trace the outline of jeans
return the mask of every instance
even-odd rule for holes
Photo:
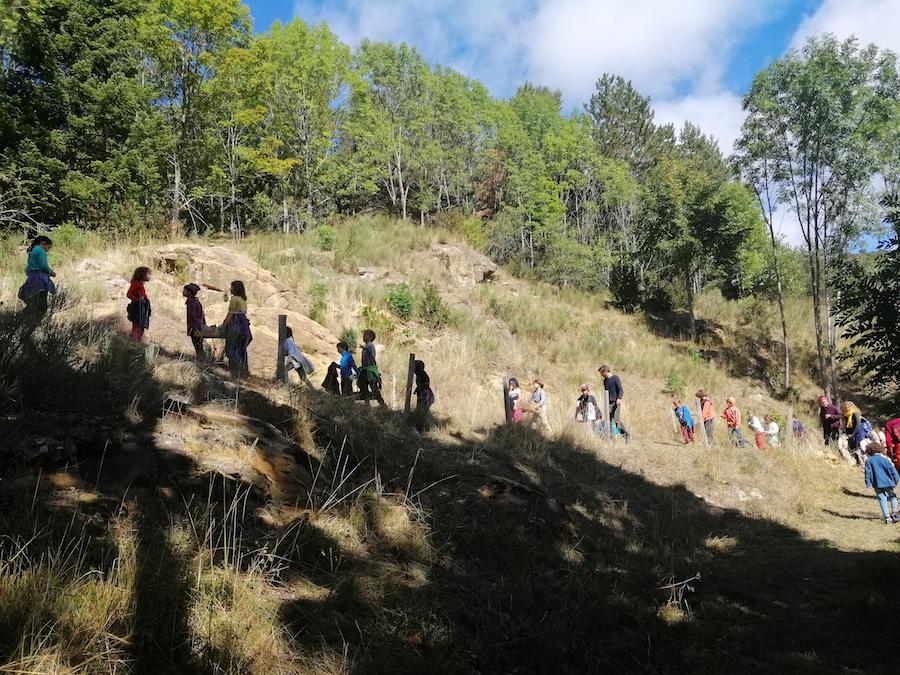
[[[893,487],[886,487],[882,488],[875,488],[876,497],[879,501],[882,513],[885,520],[889,520],[892,514],[897,512],[898,504],[896,495]],[[890,499],[891,505],[891,509],[889,513],[887,505],[888,499]]]
[[[744,441],[742,431],[740,428],[729,428],[729,432],[732,438],[733,444],[740,448],[744,448]]]
[[[620,417],[620,405],[614,401],[610,403],[609,412],[610,417],[615,423],[621,435],[626,439],[629,437],[629,434],[622,424]]]
[[[712,444],[713,440],[714,420],[710,419],[708,420],[704,420],[703,423],[706,433],[706,439],[708,444]]]

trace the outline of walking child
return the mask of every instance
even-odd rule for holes
[[[26,278],[25,282],[18,291],[18,297],[25,303],[27,311],[37,316],[45,314],[48,308],[48,295],[57,291],[52,279],[56,274],[49,265],[47,254],[53,245],[49,237],[41,235],[34,238],[27,251],[28,255],[25,270]]]
[[[363,332],[362,360],[362,366],[359,371],[358,383],[359,387],[359,399],[368,402],[373,396],[382,407],[386,405],[381,393],[382,378],[377,366],[375,335],[374,331],[368,329]]]
[[[191,339],[198,360],[202,360],[205,355],[203,341],[203,333],[209,328],[206,324],[203,307],[198,297],[200,288],[197,284],[191,283],[183,286],[183,297],[185,297],[187,334]]]
[[[419,431],[423,431],[428,427],[431,406],[434,404],[435,398],[433,391],[430,384],[430,378],[425,369],[425,362],[417,359],[414,363],[414,371],[416,388],[414,393],[416,397],[415,423]]]
[[[143,266],[135,269],[127,293],[127,297],[130,301],[127,310],[127,316],[132,325],[130,339],[135,342],[141,342],[145,331],[149,326],[149,321],[151,314],[151,305],[145,289],[145,283],[150,280],[151,270],[147,267]]]
[[[285,330],[286,338],[282,345],[282,352],[284,355],[286,367],[295,371],[303,382],[311,389],[316,389],[315,385],[310,381],[308,375],[315,373],[315,368],[309,359],[301,351],[294,341],[292,328],[288,326]]]
[[[517,424],[522,421],[523,411],[520,405],[521,391],[518,379],[512,376],[509,380],[507,393],[508,403],[511,409],[511,419],[513,424]]]
[[[590,391],[588,383],[581,386],[581,393],[577,400],[575,417],[576,421],[581,423],[586,422],[593,424],[597,420],[599,408],[596,398]]]
[[[684,445],[695,442],[694,429],[694,424],[690,410],[688,406],[682,404],[681,400],[672,400],[674,413],[679,423]]]
[[[715,414],[713,401],[702,388],[695,393],[695,397],[700,401],[701,414],[702,420],[706,434],[707,443],[711,444],[713,440],[714,422]]]
[[[748,427],[754,435],[755,446],[760,449],[766,449],[766,434],[762,423],[753,410],[748,410],[747,414],[748,418]]]
[[[868,446],[867,451],[868,456],[865,467],[865,484],[867,488],[873,489],[878,500],[885,523],[893,523],[899,520],[897,497],[895,493],[895,487],[900,479],[900,474],[885,454],[885,449],[882,444],[873,442]],[[888,500],[890,500],[890,512],[888,508]]]
[[[726,407],[721,416],[724,419],[734,445],[741,448],[744,446],[744,441],[741,426],[741,413],[737,406],[734,398],[730,397],[726,399]]]
[[[340,394],[343,396],[353,396],[353,382],[358,376],[358,369],[354,358],[349,346],[346,342],[342,341],[335,345],[340,356],[339,364],[340,376]]]
[[[542,380],[536,379],[533,382],[533,394],[531,398],[532,410],[534,416],[533,420],[534,424],[538,426],[545,432],[549,433],[551,430],[547,413],[547,398],[544,389],[544,384]]]

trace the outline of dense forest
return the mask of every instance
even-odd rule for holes
[[[811,294],[822,386],[837,392],[838,316],[849,326],[855,313],[839,290],[849,277],[858,290],[875,271],[855,267],[850,275],[836,274],[857,242],[882,221],[886,195],[897,190],[900,169],[900,98],[896,54],[825,35],[773,62],[757,75],[744,101],[747,117],[733,157],[693,123],[679,129],[655,123],[651,101],[616,74],[599,74],[594,94],[579,110],[565,115],[560,92],[527,82],[508,100],[493,98],[483,84],[425,60],[410,46],[363,41],[354,52],[323,25],[311,26],[298,19],[254,34],[248,9],[237,0],[25,0],[0,10],[0,227],[9,232],[61,226],[127,233],[148,227],[175,235],[225,232],[238,237],[255,230],[302,231],[371,209],[459,230],[474,244],[515,269],[556,284],[608,290],[616,303],[627,310],[650,305],[684,308],[695,340],[694,296],[713,283],[728,297],[755,295],[778,301],[782,312],[785,394],[790,390],[790,350],[783,306],[784,294]],[[804,236],[802,251],[785,247],[778,233],[782,218],[794,222]]]

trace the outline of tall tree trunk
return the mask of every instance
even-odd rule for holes
[[[824,341],[822,317],[822,304],[820,268],[817,250],[809,249],[808,254],[808,261],[812,285],[813,309],[819,376],[819,382],[830,399],[832,395],[831,387],[827,373],[824,351]]]
[[[829,373],[829,377],[832,390],[832,394],[838,405],[841,403],[841,399],[837,369],[836,355],[837,347],[837,330],[834,317],[831,309],[830,292],[826,283],[825,290],[825,310],[828,323]]]
[[[777,248],[777,240],[772,222],[771,213],[766,218],[770,236],[770,241],[773,259],[773,270],[775,275],[778,305],[782,333],[783,351],[783,361],[784,375],[783,379],[785,394],[789,390],[791,381],[790,376],[790,352],[785,310],[783,289],[781,277],[780,263],[778,259]]]
[[[694,305],[694,282],[692,270],[688,269],[686,271],[686,282],[687,300],[689,315],[689,327],[691,340],[696,343],[698,339],[698,335]]]

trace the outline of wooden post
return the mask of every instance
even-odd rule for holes
[[[408,372],[406,389],[405,400],[405,412],[408,413],[411,411],[411,401],[414,377],[415,361],[415,354],[409,353],[409,359]]]
[[[696,427],[698,423],[701,429],[704,440],[705,445],[710,445],[710,440],[707,435],[706,426],[703,419],[702,410],[702,404],[700,399],[696,399],[697,403],[697,421],[694,426]]]
[[[396,375],[392,373],[391,379],[392,383],[391,392],[391,408],[396,410]]]
[[[604,387],[603,400],[603,414],[606,426],[605,433],[605,437],[609,440],[613,439],[612,426],[613,422],[610,418],[610,403],[609,392]]]
[[[512,423],[512,403],[509,397],[509,377],[503,379],[503,387],[502,393],[504,404],[505,419],[507,425]]]
[[[784,446],[787,447],[789,442],[793,440],[793,433],[794,415],[793,406],[789,404],[788,409],[786,427],[783,437]]]
[[[287,373],[285,367],[285,362],[284,343],[286,339],[287,317],[283,314],[278,314],[278,342],[276,351],[277,355],[276,372],[276,380],[280,382],[288,382]]]

